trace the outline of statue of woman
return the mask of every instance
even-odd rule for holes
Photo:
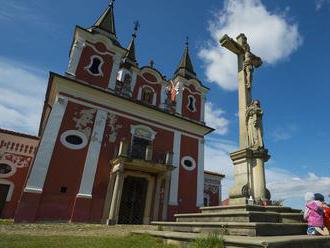
[[[260,102],[256,100],[251,103],[252,104],[248,107],[247,116],[247,121],[248,135],[249,147],[256,148],[260,148],[264,147],[263,138],[263,133],[262,118],[263,112],[261,108],[260,107]]]

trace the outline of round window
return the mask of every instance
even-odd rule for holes
[[[88,141],[87,137],[82,133],[78,131],[74,130],[68,130],[70,131],[65,131],[61,136],[61,143],[66,147],[70,149],[76,150],[84,148],[87,145]]]
[[[0,174],[8,174],[12,171],[12,167],[11,166],[7,164],[1,163],[0,166]]]
[[[191,171],[195,169],[196,168],[196,164],[195,160],[191,157],[190,156],[186,156],[182,158],[181,163],[181,164],[186,170]]]

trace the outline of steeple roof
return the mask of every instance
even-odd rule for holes
[[[135,23],[134,31],[132,35],[132,38],[128,46],[126,54],[124,58],[123,59],[123,63],[126,64],[130,64],[137,67],[136,55],[135,46],[135,40],[137,36],[137,32],[139,28],[140,25],[138,21]]]
[[[105,11],[99,18],[94,25],[95,28],[98,28],[102,30],[115,36],[116,38],[116,33],[114,15],[114,0],[111,0],[109,5],[107,9]]]
[[[188,79],[195,78],[193,79],[197,79],[197,76],[194,70],[192,62],[190,57],[189,50],[189,46],[188,37],[187,40],[185,44],[186,45],[184,51],[183,55],[179,64],[174,74],[174,76],[178,76],[179,75]]]

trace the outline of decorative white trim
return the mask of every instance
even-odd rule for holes
[[[12,176],[16,173],[17,169],[17,168],[11,161],[7,160],[0,160],[0,164],[5,164],[9,166],[10,168],[11,166],[11,171],[8,173],[4,174],[0,173],[0,178],[8,178]]]
[[[61,134],[60,140],[62,144],[66,147],[70,149],[77,150],[84,148],[88,143],[88,139],[85,134],[79,131],[75,130],[67,130]],[[66,138],[72,135],[77,136],[82,139],[82,143],[78,145],[72,144],[68,142],[67,142]]]
[[[200,105],[201,111],[201,119],[200,117],[201,122],[205,122],[205,107],[206,99],[205,95],[202,95],[201,98],[201,107]]]
[[[26,187],[24,190],[24,192],[31,193],[38,193],[40,194],[44,191],[40,188],[34,188]]]
[[[184,156],[186,157],[182,157],[181,162],[182,167],[186,170],[189,171],[193,171],[196,167],[196,162],[193,158],[189,156]],[[190,167],[187,166],[183,163],[187,160],[190,161],[192,164],[192,166]]]
[[[98,55],[93,55],[90,57],[90,61],[89,65],[88,65],[83,69],[87,70],[88,73],[93,76],[99,76],[103,77],[104,73],[103,75],[102,67],[104,63],[104,61],[102,57]],[[99,59],[100,61],[100,65],[99,63],[98,69],[99,73],[95,74],[94,73],[90,71],[91,66],[93,65],[94,59]]]
[[[130,116],[130,115],[119,112],[102,107],[76,99],[77,98],[69,98],[71,102],[77,103],[81,105],[86,106],[93,108],[98,108],[103,110],[117,115],[122,117],[127,118],[131,120],[137,121],[141,123],[148,124],[150,124],[151,123],[142,119]],[[173,132],[177,131],[181,132],[181,130],[178,130],[173,128],[165,127],[155,123],[152,123],[151,125],[154,127],[169,131]],[[198,140],[200,140],[203,138],[190,134],[191,133],[182,132],[184,135]]]
[[[185,86],[184,89],[187,90],[190,94],[195,95],[201,95],[201,93],[199,92],[195,92],[191,91],[189,87]]]
[[[154,140],[156,135],[158,133],[149,127],[144,125],[131,125],[131,131],[132,137],[134,136],[146,139],[152,141]],[[147,136],[142,135],[144,131],[144,133],[149,133],[150,135],[149,137]],[[140,130],[142,131],[139,135],[138,131]]]
[[[75,196],[78,198],[88,199],[92,199],[92,195],[90,194],[85,194],[79,193]]]
[[[171,175],[170,192],[169,205],[173,205],[177,206],[178,204],[178,197],[179,177],[180,164],[181,144],[181,137],[182,133],[178,131],[174,131],[173,151],[173,164],[176,168],[171,171]]]
[[[48,171],[49,166],[57,138],[66,109],[67,105],[67,99],[59,96],[53,106],[52,110],[50,114],[43,134],[40,143],[31,172],[26,185],[26,189],[37,189],[42,191],[44,184]]]
[[[11,201],[15,186],[16,185],[12,182],[8,180],[4,179],[0,179],[0,184],[9,185],[9,188],[8,193],[6,198],[6,202],[10,202]]]
[[[112,70],[108,86],[109,89],[114,90],[115,88],[117,77],[118,72],[119,74],[119,70],[121,59],[121,57],[119,56],[114,56],[113,59],[113,63]]]
[[[200,207],[204,205],[203,196],[205,180],[204,177],[204,142],[205,144],[204,140],[199,140],[198,145],[198,164],[197,183],[197,187],[196,206],[199,207]]]
[[[69,64],[66,73],[67,73],[73,76],[76,76],[76,71],[79,63],[83,48],[85,47],[85,41],[78,39],[74,42],[74,43],[71,51]]]
[[[195,112],[197,111],[196,104],[196,98],[192,95],[188,95],[188,102],[186,106],[187,109],[191,112]],[[192,111],[189,107],[190,103],[190,99],[192,99],[192,103],[193,109]]]
[[[114,53],[108,51],[104,52],[99,51],[96,47],[95,44],[92,43],[87,41],[88,43],[88,45],[87,46],[91,48],[96,52],[101,55],[108,55],[113,56]],[[106,45],[104,43],[100,42],[97,43],[102,43],[106,48]]]
[[[94,184],[95,176],[98,164],[99,156],[101,148],[104,133],[106,124],[107,116],[107,112],[102,110],[98,110],[95,119],[92,136],[90,142],[85,163],[79,191],[78,195],[88,196],[92,194]]]

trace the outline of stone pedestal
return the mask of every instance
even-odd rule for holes
[[[256,150],[249,148],[245,148],[230,154],[232,160],[234,165],[234,186],[230,190],[229,194],[230,200],[230,205],[237,205],[246,204],[251,195],[256,202],[270,199],[270,192],[266,189],[265,176],[264,164],[270,157],[266,149],[260,148]]]

